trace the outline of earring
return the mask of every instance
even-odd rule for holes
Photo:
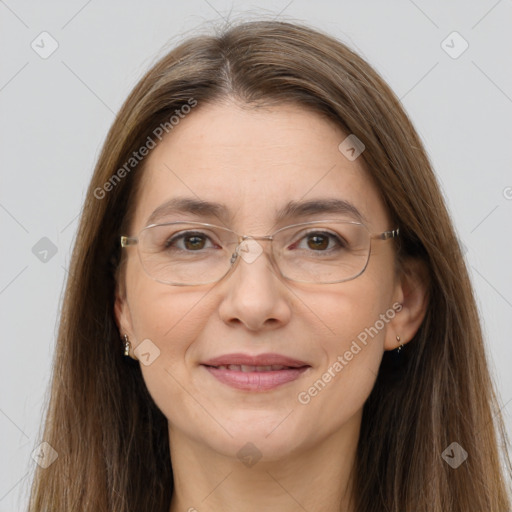
[[[131,345],[127,335],[125,333],[124,338],[124,356],[130,357],[130,351]]]
[[[400,336],[397,335],[396,338],[397,342],[401,344],[400,345],[397,350],[397,354],[400,354],[401,351],[403,346],[403,343],[400,343],[401,339]]]

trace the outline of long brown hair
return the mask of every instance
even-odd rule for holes
[[[498,439],[506,439],[486,360],[479,318],[466,266],[437,182],[423,146],[394,92],[364,60],[337,40],[305,26],[275,21],[256,21],[229,27],[218,35],[201,35],[187,40],[161,59],[140,81],[122,107],[106,139],[89,188],[77,234],[60,323],[49,406],[43,439],[55,449],[59,458],[46,469],[37,469],[31,495],[30,511],[86,512],[168,511],[173,487],[166,418],[156,407],[147,390],[138,364],[123,357],[120,336],[114,315],[116,275],[120,262],[119,236],[128,226],[145,161],[131,167],[125,165],[156,130],[176,112],[194,100],[198,107],[231,96],[247,104],[294,103],[328,117],[348,134],[355,134],[366,146],[363,157],[393,220],[400,228],[399,263],[408,257],[421,260],[427,269],[429,302],[426,316],[415,337],[405,346],[398,365],[392,352],[385,353],[374,389],[365,404],[356,464],[355,499],[357,512],[503,512],[511,509],[505,474],[512,472],[506,448],[498,450]],[[469,454],[467,460],[455,470],[442,458],[442,452],[455,441]]]

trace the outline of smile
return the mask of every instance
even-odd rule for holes
[[[311,366],[293,367],[288,367],[280,365],[253,366],[251,365],[228,365],[212,366],[202,365],[216,380],[235,389],[255,392],[271,390],[290,382],[294,381],[300,377]]]

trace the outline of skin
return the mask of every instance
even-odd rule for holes
[[[185,287],[165,285],[152,280],[141,267],[135,246],[127,249],[126,269],[116,294],[115,312],[121,334],[128,333],[133,349],[148,337],[161,352],[149,366],[140,365],[150,394],[168,420],[175,489],[170,511],[259,511],[264,510],[326,512],[350,510],[350,473],[354,464],[364,402],[372,390],[383,352],[397,348],[396,335],[405,343],[413,337],[424,318],[426,302],[420,267],[410,261],[404,273],[395,272],[394,242],[374,242],[366,271],[354,280],[332,285],[293,283],[275,274],[265,253],[249,264],[241,260],[233,272],[216,284]],[[270,108],[243,107],[231,100],[199,107],[187,117],[149,154],[130,234],[136,237],[155,208],[174,196],[186,196],[225,203],[233,217],[227,226],[241,234],[263,235],[276,231],[275,212],[291,200],[322,198],[348,199],[367,217],[370,231],[376,234],[394,227],[361,158],[349,162],[337,148],[347,135],[329,121],[298,106],[283,105]],[[267,392],[251,392],[232,389],[214,378],[199,364],[209,358],[235,352],[257,354],[273,352],[304,360],[312,367],[298,379]],[[403,308],[307,405],[299,403],[297,395],[310,387],[349,347],[358,334],[375,323],[396,302]],[[261,458],[249,468],[236,453],[250,441]],[[165,220],[200,220],[187,214]],[[223,226],[216,217],[202,220]]]

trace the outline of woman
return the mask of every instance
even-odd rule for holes
[[[261,511],[501,511],[511,509],[503,468],[511,469],[505,450],[502,467],[497,437],[504,434],[488,370],[474,297],[455,233],[424,149],[396,96],[368,64],[338,41],[304,26],[266,21],[240,24],[215,37],[200,36],[186,41],[156,64],[134,89],[111,128],[91,182],[78,233],[63,311],[44,441],[55,451],[35,476],[31,502],[33,511]]]

